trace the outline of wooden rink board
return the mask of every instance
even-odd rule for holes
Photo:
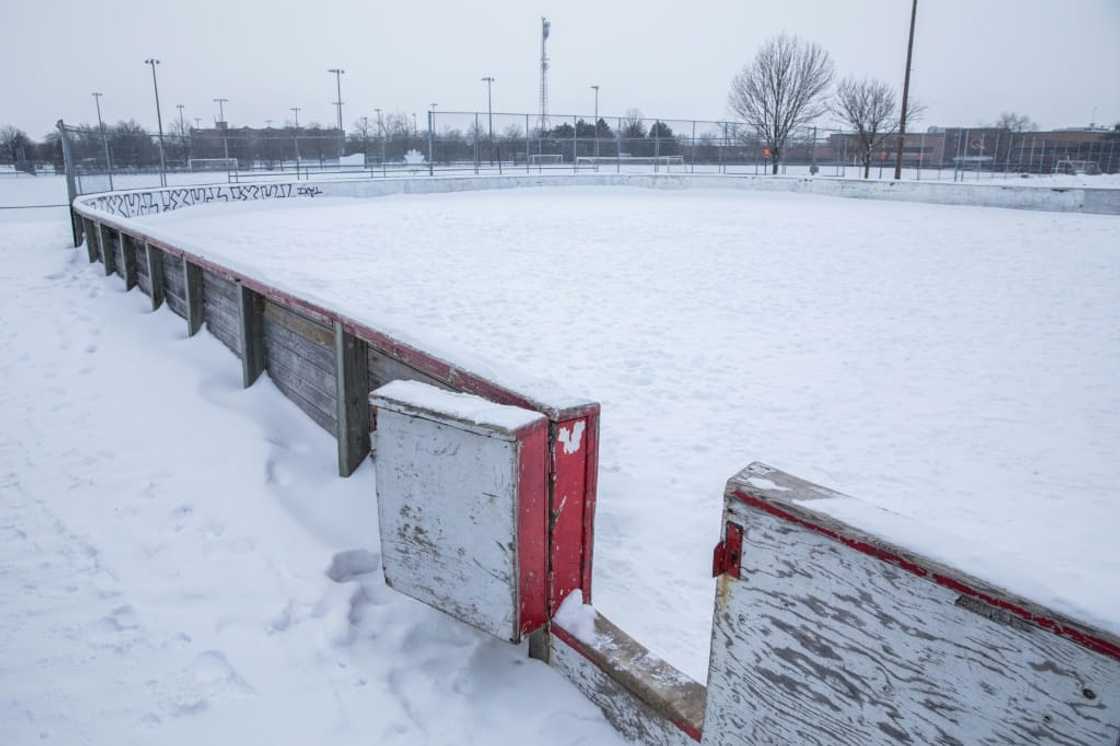
[[[1120,736],[1120,661],[1116,639],[829,517],[827,503],[853,499],[756,463],[727,483],[724,524],[743,528],[740,578],[727,571],[718,580],[703,744],[896,744],[900,743],[1116,745]]]

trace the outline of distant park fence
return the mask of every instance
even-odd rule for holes
[[[1115,620],[1106,629],[963,571],[951,557],[977,557],[973,547],[943,542],[931,558],[922,526],[760,463],[753,463],[728,479],[711,567],[716,580],[709,670],[705,683],[693,681],[600,614],[591,603],[601,408],[593,401],[523,385],[512,371],[480,371],[480,364],[400,340],[352,310],[315,300],[301,288],[280,285],[262,273],[234,267],[203,246],[181,247],[170,232],[137,223],[132,217],[223,202],[506,188],[513,186],[605,183],[660,187],[844,183],[806,179],[601,173],[572,176],[460,177],[175,187],[82,196],[73,205],[88,260],[182,318],[190,336],[205,328],[238,359],[245,388],[266,374],[283,394],[336,439],[339,475],[350,476],[367,457],[374,459],[383,568],[387,584],[499,639],[527,644],[528,654],[562,672],[625,736],[642,743],[687,745],[989,743],[1116,745],[1120,736],[1120,641]],[[1003,187],[932,183],[943,190],[1005,192]],[[869,184],[885,191],[907,185]]]
[[[131,122],[106,127],[58,123],[61,151],[54,168],[67,174],[77,194],[207,180],[234,183],[325,178],[379,178],[461,173],[528,173],[597,171],[704,174],[815,175],[848,178],[890,179],[893,175],[898,139],[894,135],[864,140],[852,132],[830,127],[802,127],[792,132],[780,150],[771,147],[744,122],[590,114],[552,114],[546,117],[527,113],[432,111],[416,116],[363,117],[361,128],[347,132],[315,126],[249,127],[189,127],[179,120],[166,132],[152,133]],[[906,134],[902,150],[903,176],[915,180],[975,181],[1019,174],[1096,174],[1120,172],[1120,131],[1099,129],[1018,132],[992,127],[962,128],[947,127]]]

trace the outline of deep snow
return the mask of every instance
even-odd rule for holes
[[[380,572],[373,470],[367,462],[349,479],[337,478],[334,442],[264,379],[241,391],[239,363],[209,334],[186,339],[184,322],[165,308],[150,314],[147,298],[86,263],[83,250],[67,249],[68,226],[57,221],[0,224],[0,451],[0,742],[7,746],[35,744],[443,744],[488,743],[602,744],[620,742],[601,714],[556,672],[526,657],[526,649],[493,640],[385,587]]]
[[[705,678],[713,590],[709,562],[718,533],[723,482],[755,459],[915,518],[931,528],[923,548],[937,556],[940,532],[960,534],[973,551],[946,557],[963,568],[1114,629],[1120,628],[1120,555],[1114,549],[1115,526],[1120,525],[1120,376],[1120,222],[1115,217],[853,200],[803,195],[705,190],[671,191],[587,187],[199,207],[139,220],[183,245],[326,301],[457,360],[475,361],[538,390],[560,389],[603,402],[600,490],[596,531],[595,604],[622,627],[698,680]]]

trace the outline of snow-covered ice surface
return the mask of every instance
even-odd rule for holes
[[[184,322],[165,308],[152,314],[146,298],[87,264],[83,250],[69,250],[65,221],[0,223],[0,532],[0,743],[10,746],[33,744],[435,744],[502,743],[593,744],[620,742],[599,712],[557,673],[528,657],[524,648],[493,640],[385,587],[381,578],[373,472],[368,462],[350,479],[337,478],[334,441],[286,400],[265,377],[243,392],[238,362],[209,334],[186,339]]]
[[[713,592],[709,557],[719,534],[722,487],[729,476],[754,459],[912,517],[938,531],[963,535],[974,551],[948,559],[975,573],[1117,630],[1120,626],[1120,554],[1114,547],[1120,518],[1120,220],[1112,217],[749,192],[575,187],[345,200],[207,206],[139,219],[147,226],[207,255],[235,263],[423,342],[427,349],[467,355],[603,403],[600,485],[596,528],[595,605],[627,631],[701,682],[705,677]]]

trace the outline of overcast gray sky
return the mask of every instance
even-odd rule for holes
[[[494,110],[536,112],[540,15],[551,18],[551,112],[582,113],[592,110],[591,83],[601,84],[601,113],[620,114],[632,107],[665,118],[725,118],[727,83],[766,37],[784,30],[821,43],[832,55],[841,74],[873,75],[901,87],[910,0],[784,0],[780,2],[645,0],[639,2],[488,0],[484,2],[424,2],[248,0],[70,0],[4,0],[0,63],[7,74],[0,90],[0,124],[11,122],[38,139],[61,117],[73,122],[96,120],[90,91],[102,91],[107,120],[133,117],[154,128],[155,118],[147,56],[160,57],[159,75],[165,120],[183,103],[188,118],[215,119],[214,97],[228,97],[227,116],[232,126],[280,124],[294,104],[303,107],[301,122],[334,123],[334,80],[326,68],[342,66],[345,125],[377,108],[423,113],[433,101],[443,110],[486,110],[484,75],[495,75]],[[1004,109],[1025,112],[1044,127],[1087,125],[1095,113],[1096,122],[1120,122],[1120,0],[919,0],[912,91],[929,109],[920,126],[988,123]]]

